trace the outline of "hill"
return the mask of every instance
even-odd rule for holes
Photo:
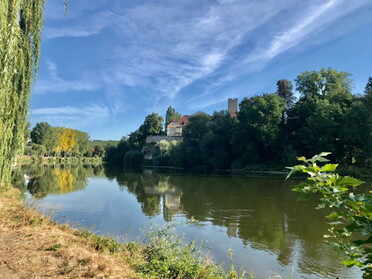
[[[114,146],[116,147],[120,141],[118,140],[94,140],[90,141],[90,143],[91,148],[92,147],[99,146],[106,147],[107,145]]]

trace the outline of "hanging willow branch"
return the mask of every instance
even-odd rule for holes
[[[11,166],[17,153],[22,150],[24,141],[24,133],[27,121],[28,101],[32,83],[37,73],[38,64],[40,53],[40,36],[43,19],[43,7],[46,0],[1,0],[0,3],[0,110],[0,188],[10,185]]]

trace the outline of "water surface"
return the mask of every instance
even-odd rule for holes
[[[282,178],[245,177],[241,176],[214,174],[193,174],[145,169],[139,172],[132,172],[100,167],[30,166],[19,169],[16,175],[19,187],[24,189],[28,198],[33,197],[40,199],[45,212],[57,206],[55,221],[66,222],[93,229],[96,233],[115,236],[124,241],[141,240],[141,230],[155,224],[164,225],[174,221],[177,233],[186,235],[186,241],[196,240],[208,249],[209,258],[228,267],[229,260],[227,251],[231,248],[234,254],[234,265],[240,270],[253,271],[257,278],[268,278],[278,275],[283,277],[302,278],[361,278],[361,273],[356,269],[348,269],[342,266],[340,257],[331,247],[324,243],[322,236],[327,233],[326,212],[313,209],[316,201],[296,202],[298,194],[289,190],[299,181],[286,181]],[[195,223],[187,222],[195,219]]]

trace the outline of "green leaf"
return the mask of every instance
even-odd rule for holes
[[[297,165],[293,167],[287,167],[288,169],[292,169],[291,170],[288,175],[287,174],[286,180],[294,173],[298,172],[302,172],[305,167],[301,165]]]
[[[345,266],[350,267],[355,266],[353,265],[357,265],[357,267],[360,263],[359,261],[355,260],[347,260],[342,262]]]
[[[327,159],[323,157],[326,156],[332,153],[328,152],[323,152],[319,154],[314,156],[309,160],[312,162],[317,162],[315,161],[324,162],[330,161]]]
[[[338,164],[327,164],[323,166],[320,171],[324,172],[325,171],[335,171],[338,166]]]
[[[302,193],[297,200],[302,201],[307,200],[310,195],[310,193]]]
[[[300,161],[306,161],[306,158],[303,156],[299,157],[297,157],[297,160]]]
[[[329,160],[325,158],[321,157],[317,159],[317,161],[322,162],[329,162]]]
[[[327,156],[333,153],[329,152],[322,152],[317,156],[323,157]]]
[[[332,213],[326,216],[326,218],[331,219],[329,220],[334,220],[335,219],[339,216],[336,212],[332,212]]]
[[[341,186],[345,185],[347,186],[351,186],[355,187],[360,185],[360,184],[364,183],[364,182],[354,178],[348,176],[344,176],[346,177],[343,177],[337,181],[337,185]]]

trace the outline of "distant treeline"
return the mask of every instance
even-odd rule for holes
[[[46,122],[38,122],[31,131],[26,132],[25,138],[30,137],[31,141],[25,148],[25,154],[28,155],[45,156],[68,157],[104,157],[104,148],[100,146],[91,147],[91,145],[88,133],[81,131],[64,127],[53,127]]]
[[[90,142],[90,146],[93,148],[97,146],[107,147],[108,146],[117,146],[119,142],[119,140],[91,140]]]
[[[153,148],[153,164],[186,167],[194,167],[198,166],[214,169],[245,168],[250,165],[263,165],[274,164],[283,166],[295,164],[296,156],[312,156],[323,151],[332,152],[331,160],[345,164],[371,165],[372,153],[372,80],[370,76],[363,95],[352,95],[352,82],[350,73],[329,68],[324,68],[319,71],[307,71],[300,74],[294,81],[299,97],[295,98],[291,81],[285,79],[277,81],[277,92],[242,99],[237,118],[232,118],[226,111],[216,112],[211,116],[200,111],[189,117],[189,122],[183,130],[183,142],[169,142],[163,141],[153,146],[144,143],[148,135],[163,135],[163,118],[155,113],[148,115],[142,125],[127,138],[123,138],[117,147],[107,147],[105,160],[111,164],[140,165],[143,156],[142,151]],[[167,113],[176,113],[174,109],[169,107]]]

